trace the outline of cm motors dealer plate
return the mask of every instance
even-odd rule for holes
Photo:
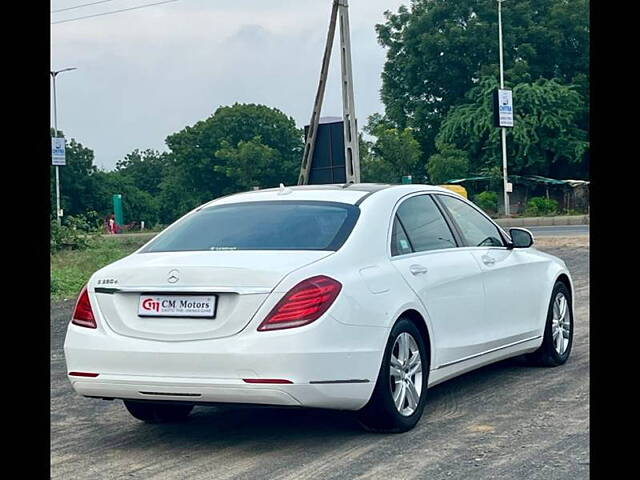
[[[142,317],[171,317],[214,318],[216,311],[217,295],[166,295],[142,294],[139,300],[138,311],[138,315]]]

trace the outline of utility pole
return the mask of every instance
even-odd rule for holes
[[[345,147],[346,175],[346,183],[360,183],[359,139],[355,114],[355,106],[352,65],[348,0],[339,0],[340,10],[340,27],[342,81],[343,107]]]
[[[342,84],[346,177],[347,183],[360,183],[359,139],[355,111],[349,19],[348,6],[348,0],[333,0],[329,29],[322,64],[320,78],[308,131],[301,167],[298,185],[304,185],[308,184],[312,160],[316,144],[318,126],[325,92],[332,47],[334,42],[338,16],[340,20],[340,29]]]
[[[335,32],[338,13],[338,0],[334,0],[333,3],[328,33],[321,69],[320,79],[315,100],[310,122],[305,145],[298,185],[304,185],[308,184],[309,176],[311,167],[311,163],[316,145],[317,133],[327,80],[332,46],[334,42]]]
[[[508,182],[507,165],[506,127],[501,127],[502,156],[503,176],[504,208],[506,217],[510,217],[510,211],[508,190],[507,186]],[[501,9],[501,5],[504,0],[497,0],[498,6],[498,18],[499,40],[500,87],[500,89],[504,89],[504,77],[503,54],[502,22]]]
[[[50,71],[53,81],[53,94],[54,116],[54,137],[57,137],[58,133],[57,116],[56,82],[56,76],[60,73],[68,71],[75,70],[76,66],[71,68],[68,68],[57,71]],[[61,225],[60,193],[59,166],[57,165],[55,166],[56,188],[56,216],[58,225]]]

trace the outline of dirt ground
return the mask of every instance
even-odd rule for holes
[[[404,434],[383,435],[364,432],[349,414],[333,411],[234,407],[196,407],[188,423],[173,425],[147,425],[130,417],[120,401],[106,401],[83,398],[74,393],[66,377],[62,344],[74,300],[51,304],[51,479],[103,479],[124,478],[159,479],[418,479],[587,479],[589,475],[589,260],[588,236],[561,241],[555,237],[536,241],[538,248],[563,258],[572,272],[576,293],[575,338],[571,357],[565,366],[552,369],[526,367],[519,359],[507,360],[464,375],[430,389],[424,416],[415,429]]]

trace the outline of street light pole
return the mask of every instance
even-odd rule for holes
[[[508,180],[507,169],[507,157],[506,134],[506,127],[501,127],[502,156],[504,203],[505,216],[509,218],[510,214],[509,197],[507,189]],[[500,88],[504,90],[504,78],[503,55],[502,21],[501,10],[501,3],[505,0],[497,0],[498,6],[498,16],[499,38],[499,52],[500,74]]]
[[[67,71],[74,70],[77,68],[73,67],[57,71],[50,71],[53,81],[53,95],[54,117],[54,137],[57,137],[58,133],[57,116],[56,84],[56,77],[58,74]],[[59,166],[57,165],[55,166],[56,188],[56,217],[58,225],[61,225],[60,204],[60,191],[59,170]]]

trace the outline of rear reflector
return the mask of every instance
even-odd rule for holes
[[[94,378],[100,375],[98,373],[78,372],[69,372],[68,375],[70,376],[85,377],[89,377]]]
[[[317,276],[305,280],[293,287],[275,306],[258,328],[259,331],[293,328],[308,324],[316,320],[326,312],[338,296],[342,286],[337,280],[324,276]]]
[[[293,382],[288,380],[280,379],[244,379],[242,380],[246,383],[255,384],[293,384]]]
[[[95,319],[89,299],[86,284],[82,289],[76,303],[72,317],[72,323],[76,325],[88,328],[97,328]]]

